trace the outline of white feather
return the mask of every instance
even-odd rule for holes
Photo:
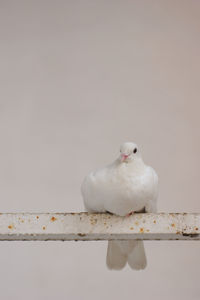
[[[158,178],[156,172],[150,167],[145,165],[136,144],[132,143],[124,143],[121,147],[121,154],[119,158],[110,165],[102,169],[90,173],[85,179],[81,188],[82,193],[86,210],[93,212],[104,212],[108,211],[114,214],[122,216],[128,215],[131,211],[139,211],[145,208],[146,212],[156,212],[156,203],[158,191]],[[107,266],[111,269],[120,269],[124,267],[127,262],[134,269],[144,269],[146,265],[146,258],[143,243],[143,241],[109,241],[107,255]],[[122,162],[121,156],[122,158],[123,154],[127,158]],[[134,149],[137,149],[137,153],[133,153]]]

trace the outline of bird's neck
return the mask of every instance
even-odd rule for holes
[[[146,166],[143,161],[140,157],[132,161],[126,162],[121,162],[120,159],[117,161],[117,167],[122,170],[125,170],[136,173],[142,173],[146,167]]]

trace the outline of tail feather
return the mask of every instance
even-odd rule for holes
[[[128,263],[131,268],[136,270],[140,270],[145,268],[147,264],[146,256],[145,252],[144,245],[143,241],[134,241],[134,245],[135,244],[133,249],[128,256]]]
[[[127,262],[131,268],[137,270],[144,269],[146,266],[146,257],[144,248],[143,241],[109,241],[108,243],[107,256],[106,262],[109,269],[120,270],[125,266]]]
[[[120,248],[120,244],[116,241],[109,241],[108,244],[107,253],[106,264],[107,262],[107,267],[110,269],[120,270],[126,265],[127,261],[127,255],[122,252]]]

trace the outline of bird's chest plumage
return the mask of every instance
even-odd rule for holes
[[[132,211],[138,211],[144,208],[145,204],[147,198],[150,193],[150,186],[149,177],[145,169],[141,169],[132,171],[131,169],[127,170],[127,165],[117,168],[112,168],[105,170],[106,176],[103,171],[96,174],[93,179],[93,196],[96,200],[101,210],[108,211],[120,215],[125,215]]]
[[[132,210],[137,210],[141,209],[141,204],[143,207],[143,195],[147,187],[145,183],[142,182],[142,177],[139,175],[135,175],[131,173],[125,174],[122,172],[116,172],[112,174],[112,171],[109,177],[109,185],[106,184],[105,190],[104,201],[104,205],[105,209],[113,213],[120,214],[124,215],[124,211],[129,212]]]

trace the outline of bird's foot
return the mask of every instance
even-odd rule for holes
[[[112,215],[114,214],[108,211],[105,212]]]
[[[136,212],[132,211],[125,216],[128,217],[134,214]]]

